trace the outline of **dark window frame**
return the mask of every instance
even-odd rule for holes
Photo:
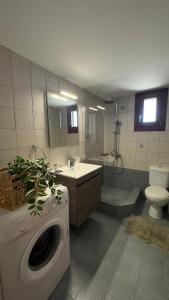
[[[67,108],[67,125],[68,133],[70,134],[74,133],[78,133],[78,126],[76,127],[72,127],[71,124],[71,113],[72,111],[77,110],[77,123],[78,121],[78,108],[77,104],[73,105],[72,105]]]
[[[165,131],[166,123],[167,99],[168,101],[168,88],[160,88],[162,89],[150,90],[146,91],[137,93],[135,95],[135,110],[134,127],[134,131]],[[156,122],[150,122],[144,123],[140,121],[140,116],[143,116],[143,110],[144,100],[150,98],[157,98],[157,118]]]

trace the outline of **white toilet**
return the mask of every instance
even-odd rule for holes
[[[162,207],[168,204],[169,202],[169,191],[168,193],[167,189],[169,186],[169,168],[166,167],[150,166],[149,171],[149,182],[150,186],[145,189],[145,195],[149,203],[149,216],[155,219],[160,219],[163,215],[162,211]]]

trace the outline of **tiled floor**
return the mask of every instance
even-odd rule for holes
[[[79,228],[71,231],[71,266],[49,300],[141,300],[169,300],[169,256],[154,246],[148,245],[142,241],[132,236],[125,234],[124,230],[127,220],[114,219],[99,212],[94,212],[88,220]]]

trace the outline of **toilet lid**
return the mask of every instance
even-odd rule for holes
[[[169,197],[169,193],[165,188],[156,186],[150,186],[146,188],[146,191],[149,196],[155,199],[159,199],[158,198],[162,199],[162,198],[164,199]]]

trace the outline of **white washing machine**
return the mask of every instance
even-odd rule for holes
[[[48,195],[45,205],[44,211],[42,216],[37,216],[31,217],[27,209],[27,205],[25,205],[14,212],[10,212],[6,210],[0,209],[0,295],[0,299],[7,300],[47,300],[50,295],[55,288],[67,269],[70,263],[69,234],[69,209],[68,192],[66,187],[60,186],[58,187],[64,192],[64,196],[60,203],[58,203],[55,196]]]

